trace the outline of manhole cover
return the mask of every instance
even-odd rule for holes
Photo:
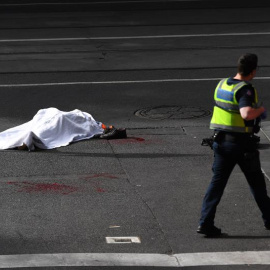
[[[172,119],[190,119],[203,117],[211,115],[211,112],[198,107],[191,107],[173,106],[169,106],[163,105],[165,106],[160,106],[148,108],[141,109],[136,111],[135,115],[139,117],[144,118],[155,120]]]

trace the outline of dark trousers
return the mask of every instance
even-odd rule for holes
[[[214,142],[213,147],[214,152],[213,177],[205,195],[203,202],[201,214],[200,225],[210,226],[214,225],[214,221],[217,205],[219,204],[230,175],[236,164],[238,164],[243,172],[246,178],[256,202],[262,213],[262,217],[265,224],[270,225],[270,199],[267,195],[266,185],[264,176],[261,170],[259,155],[259,151],[252,147],[250,147],[250,143],[244,142],[234,142],[223,140],[219,142]]]

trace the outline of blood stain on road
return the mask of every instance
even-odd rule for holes
[[[118,177],[110,174],[108,173],[98,173],[96,174],[88,175],[80,177],[80,178],[84,180],[88,180],[98,178],[105,178],[114,179],[118,179]]]
[[[146,141],[144,138],[138,137],[129,137],[125,139],[116,139],[110,140],[110,143],[121,144],[136,143],[142,143]]]
[[[78,190],[78,188],[73,186],[55,183],[36,183],[24,181],[20,182],[10,181],[11,182],[7,182],[7,184],[13,185],[18,187],[18,192],[35,193],[39,193],[37,192],[44,193],[56,193],[60,194],[65,195],[72,193]]]
[[[89,175],[79,177],[79,178],[90,182],[87,182],[94,188],[96,192],[101,193],[107,192],[107,191],[99,186],[101,185],[100,181],[97,180],[97,178],[112,179],[118,179],[118,177],[114,175],[107,173],[99,173],[95,174]]]
[[[125,139],[115,139],[109,140],[110,143],[114,145],[124,145],[128,144],[133,145],[142,145],[142,146],[146,145],[150,145],[154,144],[155,145],[160,144],[164,144],[164,140],[159,138],[151,138],[151,137],[146,139],[141,137],[129,137]]]
[[[99,193],[107,192],[105,190],[99,187],[96,187],[96,191]]]

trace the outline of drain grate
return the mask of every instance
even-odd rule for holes
[[[106,242],[109,244],[123,244],[130,243],[128,244],[133,243],[141,243],[140,238],[138,237],[106,237]]]
[[[211,115],[211,111],[203,109],[199,107],[195,107],[173,106],[164,105],[162,106],[161,106],[146,108],[138,110],[135,113],[136,116],[143,118],[154,120],[175,119],[177,120],[182,119],[188,119],[199,118],[209,116]]]

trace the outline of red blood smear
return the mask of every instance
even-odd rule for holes
[[[57,193],[62,194],[64,195],[69,194],[78,190],[78,188],[67,185],[55,183],[35,183],[24,181],[20,182],[8,182],[8,184],[11,184],[19,187],[18,192],[35,193],[41,192],[42,193]]]
[[[117,179],[119,178],[115,176],[107,173],[98,173],[100,174],[95,174],[82,177],[79,178],[86,180],[87,180],[95,178],[108,178],[113,179]]]
[[[93,186],[98,193],[102,193],[107,191],[105,190],[104,189],[100,187],[100,183],[95,181],[99,181],[98,180],[94,180],[92,179],[101,178],[117,179],[119,178],[115,176],[107,173],[98,173],[100,174],[95,174],[81,177],[79,178],[85,180],[89,180],[89,184]]]
[[[97,186],[96,191],[100,193],[107,192],[105,190],[99,187],[98,188]]]
[[[141,138],[133,138],[137,141],[145,141],[145,139]]]
[[[145,142],[145,139],[140,137],[129,137],[126,139],[120,139],[110,140],[110,143],[117,144],[123,144],[136,143],[140,143]]]

